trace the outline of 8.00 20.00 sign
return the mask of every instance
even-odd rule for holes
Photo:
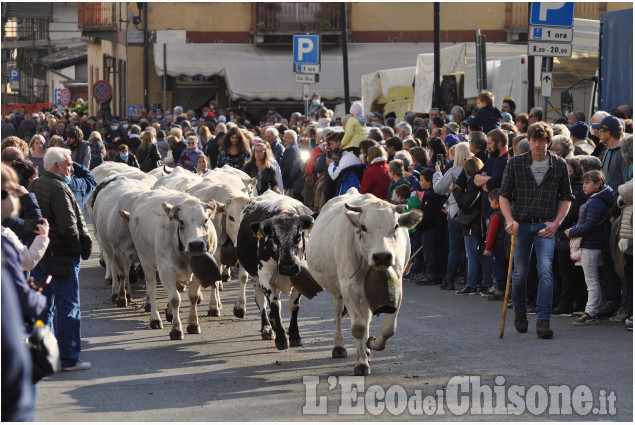
[[[528,44],[528,55],[533,56],[558,57],[571,57],[572,53],[572,43],[560,43],[538,42],[534,42],[530,41]]]

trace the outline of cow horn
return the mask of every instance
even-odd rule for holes
[[[395,210],[397,213],[401,213],[402,212],[408,208],[408,206],[403,204],[399,204],[395,206]]]
[[[165,164],[163,166],[163,170],[165,174],[169,175],[171,172],[172,171],[168,171]]]
[[[360,213],[362,212],[362,208],[358,206],[353,206],[347,203],[345,203],[345,208],[351,211],[352,211]]]

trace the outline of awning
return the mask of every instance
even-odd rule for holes
[[[415,95],[413,109],[416,112],[428,113],[432,105],[432,101],[434,81],[434,53],[430,54],[421,54],[417,56],[416,72],[415,77]],[[454,46],[448,47],[440,50],[440,76],[455,72],[464,71],[465,67],[465,61],[466,49],[465,42]]]
[[[293,60],[292,47],[258,47],[248,44],[204,44],[167,44],[167,74],[174,77],[203,75],[207,77],[216,75],[224,77],[232,99],[257,100],[293,100],[302,101],[302,84],[296,82],[292,64]],[[361,76],[382,69],[408,67],[416,66],[417,54],[433,52],[433,43],[353,43],[348,45],[349,88],[351,97],[361,97]],[[321,71],[319,75],[320,82],[311,85],[311,92],[317,92],[325,99],[343,98],[344,92],[342,53],[341,47],[323,47],[321,57]],[[157,75],[163,76],[163,44],[154,44],[154,58]],[[443,47],[453,45],[450,43],[442,43]]]

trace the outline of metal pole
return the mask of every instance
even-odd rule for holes
[[[165,42],[163,45],[163,101],[163,110],[164,114],[167,109],[167,46]]]
[[[144,6],[144,44],[143,53],[144,57],[143,66],[143,73],[144,95],[144,107],[147,111],[149,106],[148,93],[148,11],[149,5],[147,2]]]
[[[542,60],[542,71],[545,72],[552,72],[553,68],[553,58],[551,57],[543,57]],[[543,97],[544,102],[543,113],[543,121],[547,122],[548,109],[548,105],[549,97]]]
[[[347,20],[346,3],[342,1],[341,6],[341,15],[342,37],[343,68],[344,80],[344,90],[345,110],[347,114],[350,109],[349,77],[348,70],[347,32]]]
[[[534,88],[535,84],[535,56],[528,56],[528,62],[527,60],[528,68],[528,80],[527,103],[527,113],[535,106],[535,102],[534,98],[535,90]],[[527,23],[529,24],[531,17],[531,7],[532,3],[528,3],[528,14]]]
[[[433,95],[433,99],[432,104],[436,107],[441,108],[439,96],[440,92],[440,2],[435,2],[434,5],[434,76]]]

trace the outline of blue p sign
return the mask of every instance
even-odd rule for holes
[[[305,64],[320,64],[320,35],[293,35],[293,51],[294,63]]]
[[[532,2],[531,11],[530,25],[544,25],[551,26],[572,27],[573,25],[574,13],[574,2]]]

